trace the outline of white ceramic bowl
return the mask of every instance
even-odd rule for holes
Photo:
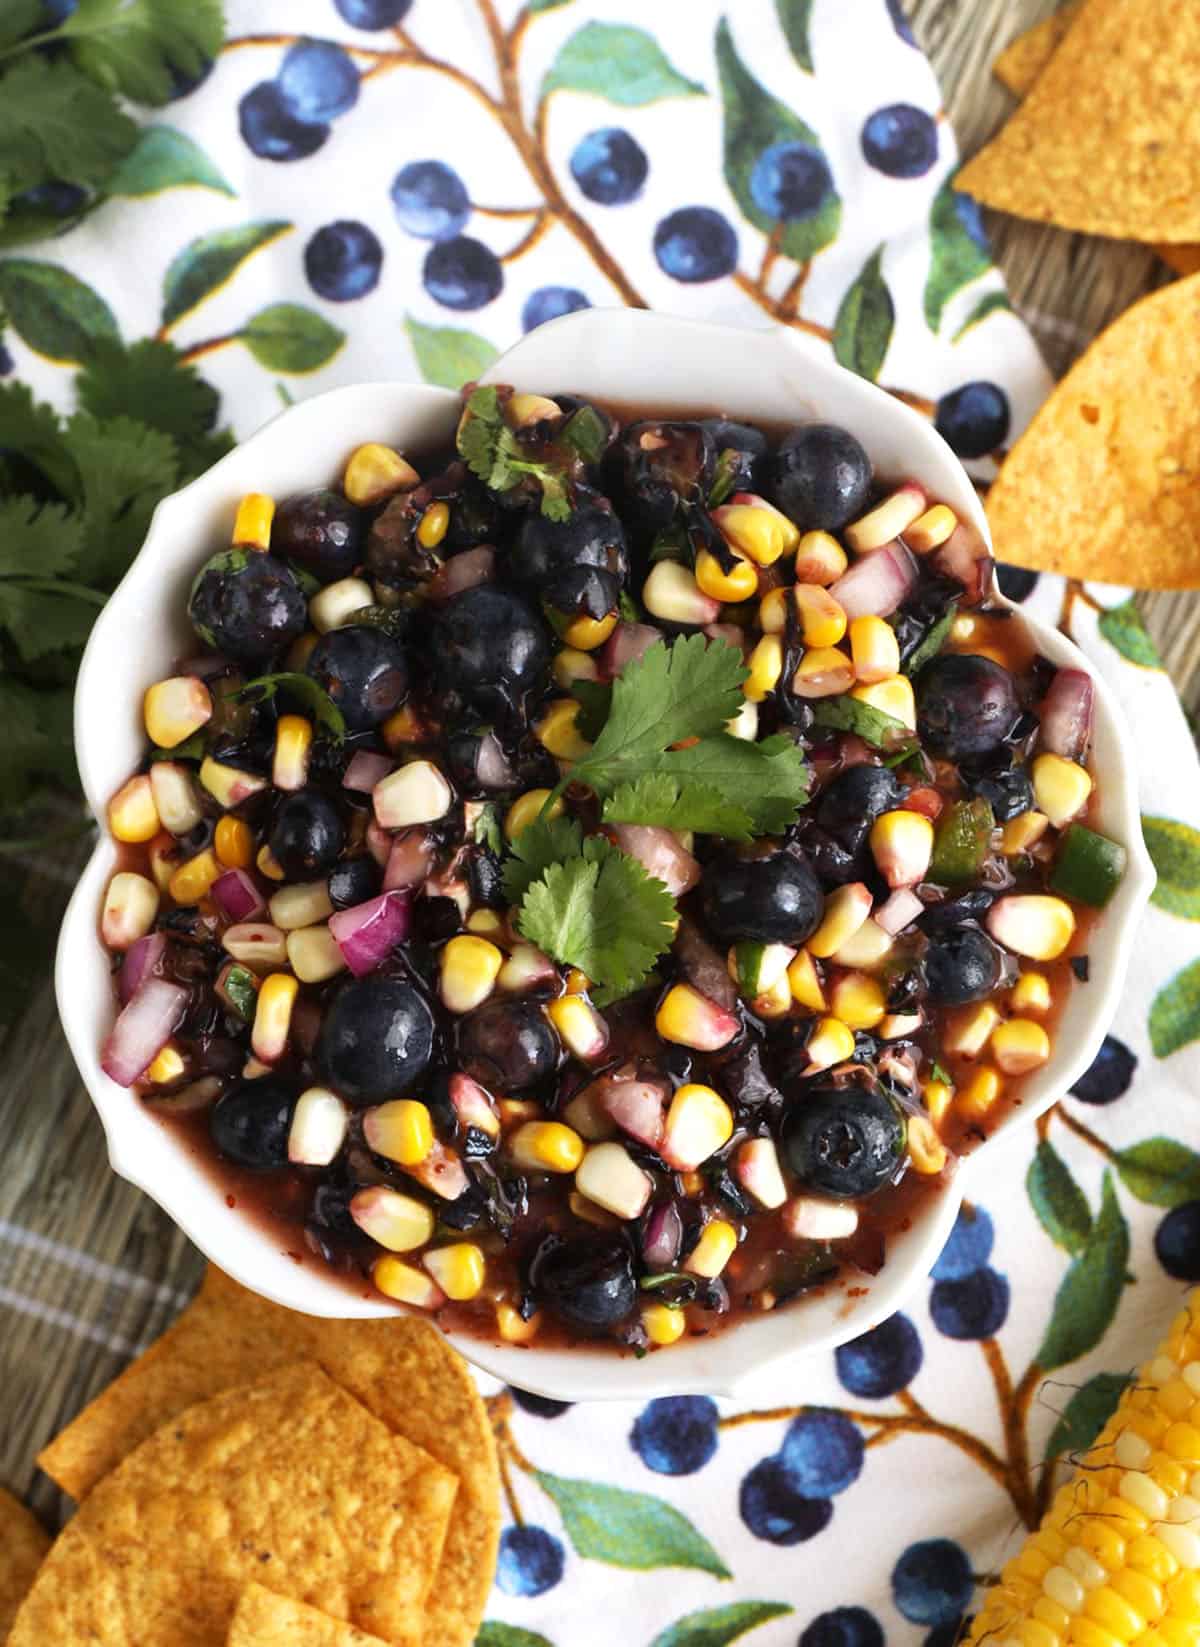
[[[95,625],[80,671],[75,704],[76,749],[87,801],[102,820],[107,798],[138,764],[143,748],[141,694],[189,646],[184,604],[194,570],[229,537],[237,499],[251,489],[281,496],[337,476],[351,447],[376,438],[416,451],[447,439],[456,424],[458,396],[440,389],[403,383],[375,383],[336,390],[285,410],[190,486],[161,502],[142,550]],[[807,350],[790,333],[742,331],[633,310],[588,310],[538,328],[495,364],[487,379],[549,394],[561,390],[668,411],[704,410],[761,420],[825,419],[854,429],[882,473],[915,478],[986,535],[986,522],[973,487],[954,456],[927,421],[873,386]],[[219,1182],[188,1150],[180,1136],[102,1072],[97,1054],[115,1013],[109,967],[97,934],[97,915],[117,852],[102,834],[64,917],[55,971],[59,1008],[72,1051],[104,1126],[113,1169],[152,1195],[209,1257],[241,1283],[278,1302],[315,1316],[387,1316],[395,1307],[332,1282],[314,1260],[300,1266],[255,1225],[227,1206]],[[829,1350],[889,1316],[933,1264],[968,1186],[982,1175],[989,1145],[969,1157],[951,1187],[929,1201],[910,1229],[894,1239],[880,1275],[857,1278],[853,1300],[838,1290],[636,1361],[604,1351],[525,1349],[452,1334],[465,1357],[503,1380],[562,1399],[638,1399],[669,1392],[729,1393],[742,1378],[784,1357]],[[1153,871],[1142,843],[1133,770],[1118,709],[1105,683],[1096,675],[1095,764],[1100,776],[1098,826],[1128,849],[1128,873],[1096,929],[1089,983],[1072,991],[1047,1065],[1027,1081],[1023,1104],[1005,1117],[995,1137],[1040,1115],[1088,1067],[1113,1016],[1138,921],[1153,884]],[[1040,650],[1057,664],[1087,667],[1079,651],[1056,631],[1032,624]]]

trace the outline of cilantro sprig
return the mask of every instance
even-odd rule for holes
[[[457,434],[457,449],[471,471],[496,492],[510,491],[528,477],[540,488],[542,513],[550,519],[566,520],[571,512],[569,480],[564,467],[532,459],[518,437],[505,421],[501,394],[496,386],[475,388],[467,401]]]
[[[240,701],[250,697],[253,703],[262,703],[274,698],[279,691],[299,701],[325,731],[333,742],[340,743],[344,740],[346,729],[344,716],[325,689],[312,677],[292,671],[281,671],[257,677],[247,682],[230,696]]]

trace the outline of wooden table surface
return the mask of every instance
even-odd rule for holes
[[[103,1138],[59,1030],[49,980],[23,1018],[10,1028],[0,1053],[7,1076],[0,1094],[0,1136],[4,1141],[0,1196],[0,1481],[31,1500],[53,1526],[67,1507],[32,1462],[42,1444],[118,1372],[129,1355],[158,1335],[199,1279],[201,1257],[150,1200],[108,1171]],[[1052,370],[1063,371],[1092,337],[1135,299],[1171,276],[1150,250],[997,217],[989,225],[1017,307],[1032,325]],[[1053,0],[907,0],[917,31],[940,75],[948,110],[964,153],[971,153],[1007,115],[1012,101],[989,73],[995,55],[1017,32],[1054,10]],[[1141,596],[1147,623],[1189,709],[1200,710],[1200,594]],[[48,921],[66,898],[59,883],[30,890]]]

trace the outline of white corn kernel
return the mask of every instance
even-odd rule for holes
[[[477,1297],[483,1287],[486,1274],[486,1263],[481,1248],[473,1242],[459,1241],[449,1245],[429,1250],[423,1255],[422,1263],[437,1284],[449,1299],[462,1302]]]
[[[334,912],[326,881],[316,881],[308,883],[297,883],[284,886],[269,899],[268,910],[272,924],[286,932],[316,925],[326,920]]]
[[[801,1196],[790,1199],[783,1208],[781,1219],[785,1232],[793,1239],[828,1241],[844,1239],[854,1234],[858,1227],[859,1217],[857,1209],[852,1205],[809,1196]]]
[[[1158,1540],[1185,1572],[1193,1572],[1200,1568],[1200,1533],[1188,1527],[1169,1523],[1160,1525],[1154,1530]]]
[[[318,633],[325,634],[348,624],[356,613],[374,604],[374,593],[369,583],[357,577],[347,577],[325,586],[310,600],[308,608],[309,620]]]
[[[873,898],[865,883],[853,882],[838,887],[826,898],[821,922],[806,944],[808,952],[819,959],[829,959],[852,939],[869,917],[873,906]]]
[[[588,1000],[579,995],[567,994],[547,1004],[545,1010],[568,1051],[582,1062],[593,1062],[603,1057],[609,1042],[609,1029],[604,1019]]]
[[[615,1137],[618,1129],[608,1112],[599,1104],[593,1084],[589,1084],[565,1105],[562,1112],[563,1118],[587,1143],[598,1143]]]
[[[1036,960],[1053,960],[1064,952],[1075,932],[1075,918],[1071,907],[1060,898],[1039,894],[1011,894],[1001,898],[991,906],[986,917],[986,926],[992,937],[1014,953]]]
[[[895,809],[879,816],[871,826],[869,838],[870,847],[877,866],[891,888],[914,886],[925,878],[931,861],[935,832],[931,820],[923,814],[903,809]]]
[[[187,835],[201,822],[203,815],[202,807],[190,769],[179,762],[157,761],[152,764],[149,774],[153,803],[163,828],[177,838]]]
[[[1139,1470],[1144,1469],[1151,1459],[1153,1450],[1150,1444],[1135,1430],[1126,1427],[1117,1438],[1113,1450],[1114,1461],[1123,1469]]]
[[[734,1156],[733,1172],[738,1182],[764,1207],[772,1209],[782,1206],[788,1197],[775,1144],[770,1138],[749,1139],[739,1147]]]
[[[453,803],[453,792],[448,782],[438,767],[428,760],[414,760],[384,778],[373,788],[372,797],[376,820],[383,829],[397,829],[435,821],[445,816]]]
[[[346,962],[326,923],[290,930],[286,940],[287,961],[301,983],[320,983],[333,977],[345,968]]]
[[[827,1016],[818,1020],[814,1025],[805,1044],[808,1063],[803,1072],[806,1077],[846,1061],[853,1055],[855,1044],[854,1034],[848,1026],[835,1017]]]
[[[501,967],[496,980],[498,988],[507,993],[522,993],[551,982],[557,977],[557,970],[554,964],[543,952],[528,944],[518,944],[513,948]]]
[[[263,777],[206,756],[202,762],[198,774],[201,785],[209,792],[222,808],[228,810],[268,787],[267,780]]]
[[[1000,1021],[1000,1014],[994,1005],[986,1000],[960,1009],[951,1019],[944,1035],[943,1042],[946,1051],[972,1058],[978,1057],[983,1051]]]
[[[350,1200],[350,1211],[353,1221],[380,1245],[394,1252],[410,1251],[424,1245],[434,1234],[434,1214],[425,1203],[384,1186],[371,1186],[356,1193]]]
[[[503,953],[486,939],[469,934],[452,937],[442,951],[439,987],[442,1003],[454,1014],[468,1014],[490,997],[504,962]]]
[[[727,972],[743,996],[749,999],[770,991],[787,975],[788,968],[797,953],[793,948],[779,943],[762,944],[748,941],[731,947],[727,955]]]
[[[1085,1597],[1082,1585],[1069,1569],[1061,1565],[1056,1565],[1048,1570],[1042,1581],[1042,1587],[1048,1597],[1070,1614],[1078,1613],[1083,1606]]]
[[[288,1140],[288,1160],[294,1164],[320,1167],[331,1164],[340,1151],[345,1139],[349,1122],[348,1110],[340,1098],[326,1087],[314,1086],[305,1090],[296,1102],[291,1121]]]
[[[121,871],[113,876],[106,891],[101,920],[101,937],[107,948],[123,951],[151,931],[159,907],[159,891],[152,881],[136,872]]]
[[[146,690],[143,701],[143,714],[147,733],[153,743],[164,748],[172,748],[184,741],[208,722],[213,712],[212,696],[204,682],[195,676],[176,676],[156,682]]]
[[[1170,1501],[1165,1491],[1147,1474],[1141,1471],[1131,1470],[1123,1474],[1117,1490],[1120,1497],[1140,1510],[1154,1521],[1161,1521],[1167,1517]]]
[[[1030,769],[1037,809],[1046,816],[1054,827],[1061,828],[1085,810],[1093,786],[1093,780],[1085,768],[1072,761],[1051,753],[1043,753],[1035,757]]]
[[[252,968],[265,968],[282,967],[287,961],[286,936],[278,927],[265,923],[240,923],[228,928],[222,936],[222,946],[233,959]]]
[[[861,518],[847,527],[844,535],[851,548],[860,554],[878,549],[903,534],[926,510],[926,497],[921,487],[910,483],[901,487]]]
[[[868,969],[878,965],[890,952],[893,946],[893,939],[875,920],[868,918],[859,928],[830,958],[838,965],[859,969]]]
[[[1087,1589],[1094,1589],[1106,1583],[1108,1577],[1107,1570],[1087,1551],[1078,1546],[1067,1551],[1063,1558],[1063,1565],[1067,1566]]]
[[[721,603],[704,594],[690,569],[675,561],[662,560],[653,567],[643,587],[641,599],[648,613],[669,622],[697,627],[716,622],[719,616]]]
[[[752,743],[757,741],[759,726],[759,712],[757,704],[744,696],[739,712],[726,723],[725,730],[730,736]]]
[[[649,1175],[632,1160],[623,1144],[613,1141],[594,1143],[588,1148],[575,1172],[575,1184],[580,1193],[590,1201],[624,1221],[640,1217],[649,1202],[653,1186]]]
[[[908,1014],[888,1013],[881,1019],[875,1032],[880,1039],[886,1040],[910,1038],[920,1030],[924,1022],[923,1013],[919,1012]]]
[[[678,1171],[689,1171],[699,1166],[727,1142],[733,1133],[733,1117],[729,1107],[715,1090],[699,1083],[686,1083],[676,1091],[667,1114],[660,1152],[664,1160]]]

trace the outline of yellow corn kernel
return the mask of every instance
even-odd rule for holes
[[[159,908],[160,893],[154,882],[139,873],[119,870],[112,878],[106,890],[101,919],[101,938],[110,949],[126,950],[151,931]]]
[[[1029,1619],[1019,1627],[1015,1638],[1020,1647],[1060,1647],[1060,1636],[1040,1620]]]
[[[241,499],[237,509],[232,537],[233,546],[265,551],[269,548],[275,507],[274,499],[264,494],[250,492]]]
[[[197,904],[206,896],[215,882],[225,871],[212,848],[206,848],[178,868],[172,875],[168,883],[168,894],[176,904],[189,906]]]
[[[1147,1621],[1127,1599],[1109,1585],[1103,1583],[1098,1587],[1092,1589],[1085,1600],[1084,1609],[1085,1614],[1123,1643],[1132,1642],[1146,1626]]]
[[[522,1124],[506,1139],[506,1147],[514,1163],[527,1170],[564,1174],[574,1172],[584,1157],[585,1143],[575,1130],[561,1122],[531,1120]]]
[[[828,587],[837,581],[847,570],[848,558],[841,544],[829,533],[817,529],[803,534],[798,545],[795,564],[796,583],[808,583]]]
[[[770,590],[762,599],[759,605],[757,621],[759,629],[765,634],[781,634],[785,630],[788,616],[788,604],[791,597],[790,591],[785,588],[779,587]]]
[[[307,780],[310,753],[313,741],[313,728],[311,722],[303,716],[285,714],[278,719],[273,758],[272,781],[276,788],[287,791],[303,788]]]
[[[1046,1030],[1039,1024],[1029,1019],[1013,1018],[999,1025],[992,1034],[991,1055],[1002,1072],[1009,1075],[1021,1075],[1039,1067],[1049,1059],[1050,1043]]]
[[[591,742],[582,736],[576,724],[583,706],[576,699],[568,698],[554,701],[534,727],[535,734],[542,745],[555,759],[567,762],[574,762],[584,757],[592,748]]]
[[[738,1245],[737,1231],[731,1223],[722,1219],[714,1219],[705,1225],[695,1245],[683,1265],[685,1270],[712,1280],[721,1274]]]
[[[422,1262],[447,1297],[455,1301],[467,1301],[476,1297],[483,1288],[486,1272],[485,1256],[479,1246],[472,1242],[460,1241],[447,1246],[429,1250],[423,1256]]]
[[[800,540],[799,530],[789,518],[765,502],[750,504],[726,504],[713,512],[713,519],[730,545],[761,566],[770,566],[785,553],[796,549]]]
[[[821,922],[806,945],[809,954],[820,959],[828,959],[855,935],[870,915],[873,901],[868,888],[862,882],[852,882],[838,887],[826,898]],[[823,1010],[824,1001],[814,1010]]]
[[[1049,1010],[1051,1003],[1051,992],[1049,983],[1044,974],[1030,971],[1022,973],[1010,993],[1009,1000],[1012,1009],[1017,1013],[1044,1012]]]
[[[931,1120],[935,1125],[939,1125],[948,1111],[954,1094],[953,1088],[947,1083],[935,1079],[925,1083],[922,1090],[923,1099]]]
[[[449,526],[450,516],[449,506],[443,500],[432,503],[424,512],[416,531],[417,540],[421,547],[430,550],[435,549],[445,538]]]
[[[914,1170],[920,1175],[936,1175],[944,1169],[948,1158],[948,1153],[931,1122],[925,1116],[909,1116],[907,1127],[907,1142],[909,1157]]]
[[[148,841],[158,834],[162,826],[154,800],[150,778],[145,775],[139,775],[127,781],[110,800],[107,811],[109,829],[116,840],[129,844],[140,844]]]
[[[1049,826],[1050,820],[1044,813],[1031,809],[1007,821],[1002,827],[1000,839],[1001,850],[1005,856],[1014,856],[1026,853],[1041,840]]]
[[[230,809],[267,787],[267,780],[260,776],[206,756],[200,766],[198,776],[201,784],[224,810]]]
[[[722,1097],[712,1088],[703,1084],[689,1082],[677,1088],[668,1110],[660,1152],[669,1165],[680,1171],[693,1171],[724,1145],[732,1135],[734,1123],[732,1112]]]
[[[924,1023],[924,1015],[919,1011],[911,1013],[886,1013],[879,1025],[876,1033],[881,1040],[897,1040],[910,1038],[918,1032]]]
[[[854,1032],[837,1017],[827,1016],[818,1020],[812,1028],[805,1046],[805,1051],[809,1061],[804,1071],[805,1075],[814,1074],[843,1062],[852,1056],[855,1044]]]
[[[891,678],[854,686],[850,695],[860,702],[864,702],[897,720],[908,730],[916,731],[916,712],[915,699],[911,680],[905,675],[894,674]]]
[[[146,690],[143,700],[143,715],[147,733],[154,744],[164,748],[174,748],[206,724],[211,717],[213,709],[212,697],[205,683],[195,676],[176,676],[156,682]]]
[[[500,1119],[504,1126],[515,1126],[524,1122],[538,1119],[542,1114],[541,1105],[534,1099],[523,1099],[501,1098],[497,1102]]]
[[[896,809],[880,815],[871,826],[869,844],[877,866],[892,889],[915,886],[923,880],[929,869],[934,841],[934,829],[931,820],[923,814],[905,809]]]
[[[567,690],[578,680],[595,681],[600,677],[595,660],[584,649],[565,647],[556,653],[552,666],[552,671],[555,683],[560,689]]]
[[[380,729],[386,746],[391,753],[408,744],[423,744],[431,741],[430,731],[414,707],[406,704],[397,710],[384,721]]]
[[[803,654],[792,681],[792,690],[795,695],[808,699],[812,699],[842,694],[853,685],[854,677],[853,665],[847,654],[836,648],[811,648]]]
[[[504,918],[496,910],[482,908],[472,912],[465,922],[468,932],[495,942],[506,942],[508,933],[507,925]]]
[[[898,675],[900,666],[899,649],[896,633],[892,626],[879,616],[864,616],[853,619],[849,628],[851,654],[858,682],[869,685],[880,683]]]
[[[418,1308],[436,1311],[445,1301],[444,1295],[432,1277],[400,1258],[390,1255],[385,1255],[376,1260],[372,1270],[372,1278],[376,1288],[388,1298]]]
[[[847,630],[847,617],[845,611],[827,589],[818,584],[800,582],[793,587],[792,596],[804,643],[807,648],[833,648],[842,640]]]
[[[1038,809],[1047,816],[1053,827],[1060,828],[1080,814],[1085,808],[1093,787],[1092,778],[1085,768],[1072,761],[1051,753],[1042,753],[1034,759],[1031,769],[1034,794]]]
[[[879,981],[865,974],[850,972],[841,976],[834,985],[830,997],[831,1013],[850,1029],[870,1030],[878,1024],[886,1012],[886,995]]]
[[[764,635],[758,642],[751,653],[747,663],[749,675],[743,686],[743,692],[748,701],[755,703],[764,701],[778,684],[783,669],[783,646],[777,635]]]
[[[734,564],[728,571],[709,550],[701,550],[697,556],[695,569],[697,583],[704,594],[723,603],[739,603],[750,598],[758,591],[758,576],[754,565],[743,555],[735,554]]]
[[[608,1027],[604,1019],[583,995],[568,993],[548,1003],[545,1010],[568,1051],[582,1062],[592,1062],[604,1055],[609,1041]]]
[[[506,420],[511,428],[519,430],[537,423],[562,417],[562,409],[553,399],[539,394],[518,391],[510,396],[504,409]]]
[[[1124,1639],[1115,1635],[1104,1627],[1083,1614],[1076,1614],[1072,1619],[1070,1640],[1073,1647],[1124,1647]]]
[[[946,1030],[943,1043],[946,1051],[970,1058],[979,1057],[1000,1021],[1000,1014],[991,1002],[983,1001],[963,1008],[953,1015]]]
[[[651,1343],[657,1346],[666,1347],[678,1341],[686,1332],[686,1320],[682,1309],[673,1309],[659,1301],[644,1305],[641,1311],[641,1323]]]
[[[226,813],[217,823],[214,836],[214,851],[219,862],[226,868],[249,868],[253,861],[254,849],[253,833],[245,820]]]
[[[860,554],[879,548],[902,534],[926,511],[926,496],[920,487],[910,483],[902,486],[879,503],[863,517],[846,528],[844,535],[851,548]]]
[[[571,620],[562,631],[562,638],[568,647],[586,654],[599,648],[609,638],[619,622],[619,612],[612,611],[597,619],[583,613]]]
[[[959,1093],[956,1100],[956,1108],[963,1114],[973,1118],[980,1118],[990,1110],[1000,1095],[1002,1084],[996,1071],[986,1066],[977,1071]]]
[[[572,968],[567,971],[564,985],[566,993],[570,995],[585,995],[590,991],[592,982],[584,972],[577,968]]]
[[[1172,1458],[1193,1465],[1200,1464],[1200,1430],[1192,1423],[1176,1421],[1167,1430],[1160,1443],[1162,1451],[1166,1453]]]
[[[369,1146],[374,1152],[405,1167],[417,1166],[427,1159],[434,1147],[435,1137],[430,1111],[422,1101],[409,1099],[399,1099],[386,1102],[366,1110],[363,1121],[364,1135]]]
[[[536,1337],[542,1322],[541,1312],[537,1312],[527,1320],[523,1319],[515,1307],[507,1301],[501,1301],[496,1306],[496,1321],[498,1334],[507,1343],[528,1344]]]
[[[420,482],[420,477],[412,466],[394,449],[378,443],[366,443],[356,448],[349,458],[343,478],[343,491],[350,502],[362,506],[374,505],[398,492],[414,489]]]
[[[255,1056],[266,1063],[271,1063],[280,1057],[286,1049],[292,1013],[299,987],[296,977],[282,973],[273,973],[264,979],[258,993],[251,1037],[251,1046]]]
[[[658,1006],[655,1019],[656,1031],[662,1039],[698,1050],[715,1051],[727,1044],[738,1032],[740,1025],[738,1019],[689,985],[680,982],[669,989]]]
[[[504,821],[505,838],[512,843],[523,830],[538,819],[546,802],[550,799],[551,791],[544,787],[525,792],[509,808]],[[551,819],[562,815],[564,802],[560,796],[547,814]]]
[[[471,1012],[491,995],[504,960],[502,952],[486,939],[471,934],[452,937],[441,952],[440,993],[443,1004],[452,1012],[459,1014]]]
[[[255,860],[258,871],[267,878],[281,883],[285,878],[285,872],[271,852],[269,846],[264,844],[260,849]]]
[[[903,531],[904,543],[917,554],[926,554],[947,541],[958,524],[958,517],[946,504],[936,504],[924,512]]]
[[[186,1066],[183,1055],[173,1043],[168,1042],[151,1062],[146,1072],[147,1078],[156,1085],[166,1085],[180,1078],[184,1073]]]
[[[827,1008],[826,996],[812,954],[807,950],[801,950],[789,965],[787,975],[793,1001],[798,1005],[813,1013],[824,1013]]]

